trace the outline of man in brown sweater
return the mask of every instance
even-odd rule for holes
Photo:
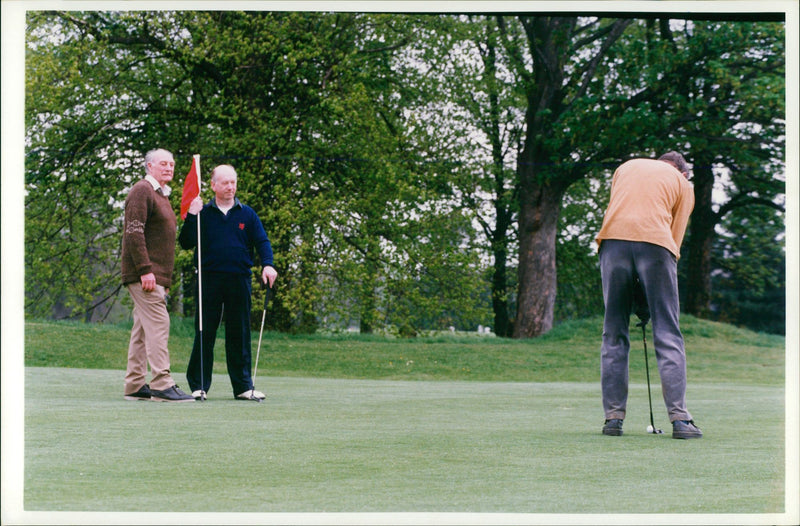
[[[174,262],[177,221],[169,201],[170,188],[166,185],[173,179],[174,163],[172,154],[162,148],[147,152],[145,159],[146,177],[133,185],[125,201],[124,227],[122,240],[121,267],[122,282],[127,288],[133,301],[133,326],[129,344],[124,396],[126,400],[147,400],[171,402],[194,402],[194,398],[180,390],[170,375],[170,362],[167,344],[169,335],[170,321],[166,303],[166,296],[171,284]],[[147,366],[149,362],[152,377],[150,385],[146,383]]]
[[[601,353],[601,381],[603,405],[606,418],[602,433],[611,436],[622,436],[622,426],[626,413],[628,387],[629,323],[635,296],[639,283],[652,320],[653,338],[664,400],[673,429],[673,438],[700,438],[703,434],[695,425],[686,405],[686,360],[684,342],[679,325],[679,304],[677,278],[677,261],[680,256],[680,248],[694,203],[693,185],[688,181],[689,167],[682,155],[676,152],[669,152],[658,159],[632,159],[619,166],[613,176],[610,199],[601,230],[597,236],[605,311]]]

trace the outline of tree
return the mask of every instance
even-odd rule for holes
[[[784,152],[785,81],[784,34],[782,23],[709,23],[695,22],[683,37],[686,41],[682,68],[684,72],[679,90],[681,97],[673,99],[683,106],[675,115],[674,135],[684,137],[691,146],[689,153],[693,162],[693,180],[696,202],[687,243],[687,291],[684,310],[697,316],[709,316],[711,305],[712,246],[717,235],[716,228],[727,214],[742,208],[764,207],[783,212],[784,181],[782,177]],[[729,181],[725,188],[725,201],[713,198],[714,185],[725,180]]]
[[[28,45],[26,67],[26,252],[26,313],[33,316],[82,317],[87,320],[106,318],[121,286],[117,280],[122,201],[134,174],[143,173],[143,155],[131,154],[136,151],[143,152],[148,141],[150,123],[159,120],[159,104],[141,97],[140,82],[170,82],[169,72],[159,72],[162,61],[156,56],[147,64],[123,50],[115,50],[89,32],[70,15],[54,19],[51,14],[31,12],[28,21]],[[89,19],[98,20],[101,15],[91,15]]]
[[[679,39],[668,20],[606,20],[593,18],[519,17],[525,37],[523,41],[508,29],[503,45],[524,82],[527,98],[525,145],[518,160],[519,208],[519,294],[514,336],[529,337],[545,333],[553,324],[556,284],[555,249],[559,214],[566,190],[596,168],[604,169],[611,160],[615,165],[631,155],[651,156],[673,148],[698,153],[716,129],[734,128],[724,140],[742,140],[757,130],[768,130],[765,146],[749,149],[750,153],[730,149],[731,164],[745,164],[759,158],[769,174],[781,156],[781,119],[774,112],[780,110],[782,53],[777,43],[783,33],[775,26],[762,28],[734,23],[712,25],[704,36],[714,35],[714,42],[727,51],[726,38],[746,41],[729,54],[709,52],[712,40],[686,33]],[[756,201],[768,204],[780,186],[763,176]],[[762,104],[747,103],[760,92],[768,97]],[[744,108],[752,108],[737,120],[733,117]],[[689,123],[703,122],[702,129]]]
[[[141,176],[143,153],[157,144],[176,152],[178,186],[194,153],[200,153],[206,175],[215,164],[234,163],[240,176],[240,197],[256,208],[267,226],[282,276],[269,321],[279,330],[314,331],[320,324],[358,324],[365,333],[391,325],[411,334],[431,327],[484,325],[491,304],[497,334],[530,337],[546,332],[555,320],[595,311],[592,236],[601,216],[607,179],[614,167],[629,156],[651,156],[671,148],[694,153],[698,207],[688,245],[708,248],[708,235],[741,203],[781,207],[781,180],[770,175],[781,168],[782,136],[782,27],[721,22],[677,24],[663,18],[614,20],[593,17],[402,15],[301,12],[32,12],[28,17],[26,207],[26,313],[47,316],[59,302],[68,306],[66,314],[88,316],[115,299],[121,203],[132,180]],[[723,171],[730,174],[730,199],[706,221],[708,181],[720,182]],[[188,292],[193,274],[188,254],[178,253],[178,279]]]
[[[422,148],[453,168],[444,179],[458,205],[471,219],[479,229],[470,238],[469,247],[492,265],[488,272],[494,331],[498,336],[511,336],[514,282],[510,274],[513,268],[516,239],[516,183],[512,164],[520,143],[522,94],[513,70],[508,69],[498,42],[499,32],[495,17],[482,15],[438,17],[435,23],[426,24],[424,36],[416,40],[418,50],[425,53],[415,61],[424,60],[423,75],[415,83],[430,95],[427,104],[417,109],[428,130]]]
[[[751,209],[737,208],[727,214],[721,224],[721,234],[715,238],[712,250],[712,263],[714,270],[712,277],[713,290],[708,317],[715,320],[747,327],[757,331],[785,334],[786,314],[786,275],[784,235],[785,231],[783,214],[776,214],[771,207],[756,207]]]
[[[460,75],[457,81],[467,89],[453,90],[461,95],[457,100],[474,117],[474,127],[482,133],[488,158],[483,168],[479,169],[478,184],[472,192],[464,190],[465,203],[475,211],[475,216],[487,240],[493,263],[491,274],[491,293],[494,316],[494,331],[497,335],[507,337],[513,334],[510,299],[512,291],[509,275],[509,260],[512,248],[516,246],[517,194],[519,190],[513,171],[508,168],[510,155],[516,155],[520,147],[522,128],[519,123],[519,106],[524,94],[517,87],[519,83],[514,70],[505,68],[499,56],[500,27],[496,16],[475,19],[477,30],[471,37],[482,66],[475,78],[466,77],[472,82],[464,83],[464,75]],[[489,197],[489,206],[485,207],[480,192]]]
[[[281,273],[280,290],[273,303],[271,321],[282,330],[313,331],[326,315],[355,305],[364,332],[384,323],[399,287],[389,286],[402,277],[409,260],[414,262],[415,275],[435,279],[443,298],[440,311],[461,312],[460,322],[470,324],[475,321],[476,264],[463,240],[463,222],[452,203],[449,187],[438,182],[448,171],[409,153],[411,144],[426,141],[424,132],[410,133],[404,109],[416,100],[394,58],[412,39],[413,19],[356,14],[239,12],[146,12],[38,13],[29,18],[30,47],[40,46],[41,58],[30,62],[30,75],[43,73],[29,84],[28,114],[29,154],[41,158],[27,173],[28,207],[37,214],[28,231],[32,240],[47,230],[49,186],[77,161],[57,157],[62,148],[92,137],[96,159],[71,186],[83,199],[59,203],[70,216],[77,216],[90,202],[114,205],[101,225],[93,215],[84,217],[87,233],[107,230],[108,243],[98,261],[111,262],[118,258],[119,207],[127,187],[142,173],[132,168],[154,144],[173,150],[178,161],[176,183],[181,183],[192,153],[201,153],[204,174],[218,163],[234,163],[240,176],[240,197],[254,207],[267,225]],[[29,242],[29,312],[48,313],[53,305],[33,291],[53,289],[41,260],[49,256],[53,268],[63,268],[61,257]],[[447,244],[454,257],[437,257],[446,247],[427,247],[411,238],[414,220],[425,221],[433,230],[427,241]],[[55,229],[69,252],[96,243],[78,239],[72,225],[62,221]],[[409,312],[426,313],[419,326],[447,318],[433,314],[433,301],[410,305]],[[46,106],[50,98],[60,104],[52,114],[75,115],[75,125],[61,128]],[[58,82],[60,56],[71,57],[76,74]],[[188,282],[193,276],[186,253],[178,255],[180,279]],[[114,129],[119,139],[112,150],[106,146]],[[113,284],[116,276],[112,267],[102,283]],[[80,284],[75,294],[96,294]],[[56,65],[44,71],[39,65],[50,61]],[[89,185],[103,186],[89,197]],[[450,294],[449,287],[467,294]],[[337,304],[325,303],[332,296]]]
[[[587,177],[571,185],[565,193],[562,210],[560,214],[556,250],[556,258],[558,271],[557,300],[554,315],[556,322],[568,319],[577,319],[600,315],[604,310],[601,279],[596,251],[595,237],[601,226],[604,212],[608,202],[610,186],[610,179],[601,180]]]
[[[557,277],[555,249],[559,212],[564,193],[570,185],[584,176],[579,164],[570,158],[570,138],[565,129],[565,121],[589,93],[589,86],[595,83],[600,62],[612,60],[608,52],[632,21],[628,20],[605,20],[559,17],[522,16],[518,19],[524,31],[521,36],[507,28],[513,21],[500,18],[500,27],[504,35],[502,41],[515,70],[524,83],[526,102],[524,145],[517,161],[517,173],[519,188],[519,286],[517,310],[513,335],[519,338],[536,336],[548,332],[553,323]]]

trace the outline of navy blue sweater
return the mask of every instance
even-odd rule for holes
[[[223,272],[249,275],[254,264],[254,250],[259,254],[261,266],[273,266],[273,254],[270,242],[258,216],[252,208],[242,204],[236,197],[234,205],[226,215],[218,208],[214,198],[201,209],[201,245],[202,271]],[[192,249],[197,247],[197,215],[188,214],[179,234],[179,243],[183,249]],[[195,250],[195,264],[198,255]]]

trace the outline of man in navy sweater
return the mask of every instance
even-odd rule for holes
[[[242,400],[262,400],[266,396],[261,392],[255,391],[250,373],[251,363],[250,315],[251,307],[251,268],[254,264],[253,251],[257,252],[261,265],[261,281],[271,287],[277,277],[277,272],[273,266],[273,254],[270,242],[259,217],[251,207],[242,204],[236,196],[237,176],[235,169],[229,165],[219,165],[212,171],[210,184],[215,196],[207,205],[198,197],[192,202],[179,236],[180,245],[185,249],[192,249],[197,247],[197,220],[199,212],[201,219],[201,247],[203,328],[199,330],[199,313],[195,319],[196,333],[187,371],[187,379],[195,399],[203,398],[211,386],[213,362],[213,349],[219,324],[224,310],[226,336],[225,341],[227,368],[235,398]],[[200,341],[202,333],[202,369],[201,373]]]

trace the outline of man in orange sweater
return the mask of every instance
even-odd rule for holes
[[[654,344],[664,400],[673,429],[672,438],[701,438],[703,433],[696,426],[686,406],[686,362],[684,342],[679,325],[679,305],[677,275],[677,261],[680,256],[680,248],[694,204],[693,186],[688,180],[689,167],[683,156],[676,152],[669,152],[657,159],[633,159],[620,165],[613,176],[610,199],[601,230],[597,236],[605,310],[601,356],[601,385],[605,420],[603,435],[622,436],[622,426],[626,413],[628,386],[629,327],[636,282],[641,284],[652,321]]]
[[[126,197],[121,257],[121,278],[133,301],[133,325],[129,344],[127,370],[125,379],[124,396],[126,400],[148,400],[168,402],[194,402],[194,398],[180,390],[171,376],[168,343],[170,320],[166,304],[166,296],[171,284],[174,262],[177,222],[169,198],[170,188],[167,184],[173,179],[174,161],[171,153],[161,148],[147,152],[145,159],[146,177],[134,184]],[[149,362],[152,378],[149,386],[145,381]]]

